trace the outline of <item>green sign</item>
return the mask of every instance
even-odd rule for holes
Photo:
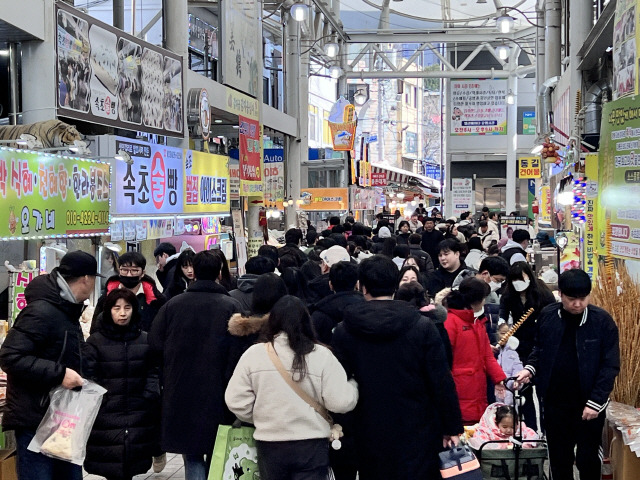
[[[640,109],[637,102],[630,97],[606,103],[603,107],[598,176],[598,184],[594,185],[589,182],[589,189],[597,189],[601,206],[604,210],[603,223],[610,224],[611,232],[610,255],[622,258],[640,259],[640,154]]]
[[[24,293],[27,286],[37,275],[37,270],[32,270],[30,271],[26,271],[10,272],[10,284],[11,298],[9,306],[10,310],[9,319],[10,317],[10,326],[12,326],[20,312],[27,304]]]
[[[55,155],[0,148],[0,239],[17,239],[40,238],[67,235],[83,235],[107,233],[109,225],[109,164],[88,159],[64,157]]]
[[[524,111],[523,114],[523,128],[522,135],[535,135],[536,133],[535,115],[535,111]]]

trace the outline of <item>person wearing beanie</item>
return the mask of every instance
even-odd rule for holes
[[[613,386],[620,369],[619,334],[618,329],[610,314],[603,309],[590,304],[591,280],[586,272],[574,268],[561,274],[558,283],[561,301],[545,307],[538,316],[536,328],[537,333],[533,350],[526,361],[524,369],[518,374],[518,383],[527,383],[534,377],[538,394],[544,404],[543,424],[546,432],[552,478],[573,478],[573,466],[575,462],[582,480],[599,480],[601,464],[599,454],[606,409]]]
[[[61,386],[68,390],[83,386],[83,370],[81,350],[85,344],[79,320],[84,308],[84,303],[94,291],[97,274],[97,260],[91,255],[80,250],[64,254],[59,265],[49,273],[35,277],[25,289],[26,306],[19,314],[13,326],[9,331],[0,350],[0,366],[7,375],[7,401],[3,416],[2,425],[4,431],[14,430],[16,439],[17,467],[18,479],[52,480],[59,478],[74,480],[82,480],[82,467],[68,462],[52,458],[28,449],[47,410],[49,393],[53,388]]]

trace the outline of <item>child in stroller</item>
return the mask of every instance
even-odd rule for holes
[[[477,450],[485,443],[497,440],[509,440],[515,434],[515,412],[513,407],[499,403],[495,403],[488,406],[480,422],[476,425],[474,434],[469,440],[470,446]],[[538,434],[521,422],[522,436],[522,440],[538,440]],[[511,448],[514,446],[509,442],[494,442],[485,445],[484,449],[504,449]],[[532,448],[537,447],[535,443],[523,442],[523,448]]]

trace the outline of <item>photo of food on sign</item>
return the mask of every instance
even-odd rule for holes
[[[142,50],[141,46],[121,37],[118,42],[118,48],[119,96],[119,116],[121,120],[130,123],[140,124],[142,117],[142,111],[140,99],[142,94],[141,75],[141,60]]]
[[[58,102],[60,106],[87,113],[89,109],[89,83],[91,72],[89,57],[90,45],[88,32],[89,28],[88,22],[59,9],[57,23],[58,71]]]
[[[111,32],[91,24],[89,35],[91,43],[91,67],[92,75],[90,84],[91,90],[91,113],[97,116],[116,120],[118,113],[117,108],[118,102],[117,98],[118,76],[118,60],[116,52],[117,36]]]

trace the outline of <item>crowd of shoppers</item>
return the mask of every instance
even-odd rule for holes
[[[542,425],[547,430],[553,468],[562,479],[575,444],[580,472],[595,468],[594,447],[619,364],[617,329],[607,313],[588,304],[590,287],[577,270],[560,276],[560,303],[524,262],[514,260],[527,251],[524,239],[496,256],[485,248],[496,244],[490,213],[476,230],[471,216],[445,221],[417,210],[410,220],[379,218],[374,230],[350,219],[344,224],[332,217],[329,230],[304,235],[298,229],[287,230],[285,247],[264,246],[246,263],[246,272],[235,280],[222,253],[156,248],[160,283],[166,283],[162,294],[145,271],[146,259],[134,251],[121,255],[117,275],[110,279],[98,304],[91,335],[85,343],[77,321],[93,289],[98,267],[94,258],[82,252],[67,253],[57,270],[36,278],[26,289],[27,304],[0,349],[0,365],[9,377],[4,427],[16,429],[19,479],[81,479],[81,468],[26,449],[45,411],[51,387],[77,388],[89,377],[107,389],[87,447],[86,470],[114,480],[128,480],[152,466],[160,468],[164,451],[183,455],[186,480],[206,480],[218,428],[239,419],[254,426],[261,480],[326,479],[330,465],[337,480],[439,479],[438,452],[457,442],[465,424],[477,423],[495,398],[505,399],[504,381],[517,374],[519,384],[534,380],[545,406]],[[530,308],[534,313],[517,332],[518,342],[500,348],[496,340]],[[329,411],[342,427],[342,450],[329,450],[330,426],[324,414]],[[561,418],[566,417],[578,435],[562,436]],[[523,414],[536,430],[536,411]]]

